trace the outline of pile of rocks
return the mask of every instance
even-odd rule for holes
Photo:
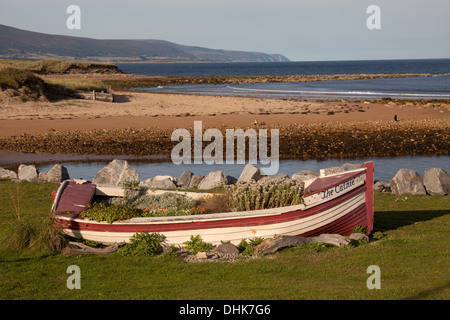
[[[416,195],[423,195],[428,194],[432,196],[443,196],[450,195],[450,175],[444,170],[440,168],[430,168],[432,169],[426,170],[423,178],[420,174],[413,170],[407,169],[400,169],[391,181],[388,183],[381,181],[377,181],[374,185],[374,189],[379,192],[391,192],[392,194],[401,195],[409,194]]]
[[[21,164],[18,169],[18,173],[11,170],[0,168],[0,179],[8,179],[16,181],[44,182],[45,182],[58,184],[65,180],[69,180],[70,178],[67,168],[59,164],[55,164],[48,172],[39,172],[35,165],[25,165]]]
[[[193,263],[204,262],[234,262],[238,260],[250,260],[260,258],[260,256],[256,255],[245,255],[240,252],[237,246],[231,243],[227,243],[218,246],[208,251],[201,251],[195,254],[189,249],[182,247],[177,250],[177,255],[181,257],[184,261]]]
[[[92,182],[96,184],[101,184],[121,186],[126,182],[132,182],[153,189],[184,189],[197,187],[202,190],[209,190],[221,187],[225,185],[252,183],[262,184],[277,181],[290,181],[303,184],[320,176],[362,168],[362,164],[344,164],[340,166],[322,169],[318,172],[312,171],[301,171],[294,174],[290,177],[286,174],[279,174],[266,176],[258,168],[251,164],[246,165],[238,178],[227,175],[222,171],[209,172],[206,176],[196,175],[186,169],[179,178],[168,176],[157,176],[139,182],[139,173],[125,160],[117,160],[112,161],[95,175]],[[446,171],[440,168],[431,168],[425,172],[424,177],[415,171],[401,168],[390,182],[376,181],[374,186],[375,192],[390,192],[397,195],[412,194],[439,196],[450,195],[450,176]],[[60,183],[70,178],[67,168],[56,163],[49,172],[39,172],[34,165],[20,165],[17,173],[0,167],[0,179],[22,180],[40,182]]]
[[[347,246],[351,244],[357,244],[362,241],[367,243],[375,241],[365,234],[357,233],[353,233],[347,237],[337,234],[321,234],[320,236],[304,238],[295,236],[278,236],[267,239],[257,246],[253,247],[253,254],[251,255],[240,252],[237,246],[231,243],[227,243],[216,246],[210,250],[193,253],[192,250],[184,247],[178,249],[176,252],[184,261],[196,263],[201,262],[234,262],[240,260],[249,260],[261,258],[263,256],[273,258],[272,254],[285,248],[291,247],[300,246],[309,242],[313,242],[324,243],[329,245],[338,247]],[[166,247],[165,250],[171,250]]]
[[[107,184],[120,186],[125,182],[133,182],[148,188],[177,189],[197,188],[203,190],[208,190],[217,188],[226,185],[245,183],[265,183],[274,181],[291,180],[303,182],[310,179],[313,179],[319,176],[319,172],[309,171],[302,171],[295,174],[290,178],[287,174],[278,174],[269,176],[263,175],[259,168],[251,164],[246,165],[238,179],[226,174],[222,171],[213,171],[204,176],[195,175],[190,170],[184,170],[179,178],[159,175],[139,182],[139,176],[135,169],[130,166],[125,160],[114,160],[96,174],[92,181],[94,184]]]

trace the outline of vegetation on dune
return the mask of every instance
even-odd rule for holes
[[[53,100],[63,97],[67,92],[65,88],[61,85],[48,83],[30,71],[13,68],[0,69],[0,85],[1,91],[13,90],[12,95],[19,95],[23,101],[30,100],[38,100],[44,98],[44,99]]]
[[[0,69],[9,68],[14,68],[29,71],[38,74],[56,74],[79,73],[123,73],[116,65],[107,63],[93,62],[77,62],[57,60],[46,60],[32,61],[14,60],[0,59]]]
[[[0,100],[9,101],[9,100],[18,101],[56,100],[74,96],[75,91],[109,91],[109,86],[97,79],[87,78],[68,79],[62,78],[52,78],[51,75],[58,74],[109,73],[124,73],[113,64],[88,62],[74,62],[54,60],[27,61],[15,60],[0,60]]]
[[[63,87],[68,90],[77,91],[91,91],[95,90],[97,92],[109,92],[109,87],[105,83],[100,80],[96,79],[85,78],[73,79],[58,79],[50,78],[45,76],[41,76],[43,80],[50,84],[59,86]]]
[[[13,68],[7,68],[0,70],[0,84],[3,88],[10,87],[18,89],[23,86],[27,86],[31,88],[39,90],[41,92],[43,92],[45,88],[45,82],[40,78],[35,75],[31,72],[26,70],[21,70]]]
[[[55,100],[70,97],[78,90],[85,91],[90,91],[94,90],[99,91],[107,91],[108,87],[100,81],[95,79],[54,79],[44,78],[28,70],[9,67],[0,69],[0,92],[3,92],[3,96],[11,98],[17,97],[22,101],[26,101],[30,100],[34,101],[39,100]]]

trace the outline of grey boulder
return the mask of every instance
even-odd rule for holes
[[[192,172],[188,170],[184,170],[177,182],[177,186],[181,188],[188,188],[192,179],[193,175],[193,173]]]
[[[0,168],[0,179],[10,179],[14,180],[18,179],[18,175],[14,171],[2,168]]]
[[[18,169],[18,178],[19,180],[32,181],[38,181],[39,173],[39,172],[34,165],[20,165]]]
[[[70,177],[67,168],[58,164],[56,164],[51,168],[47,174],[46,181],[50,183],[54,183],[57,184],[70,179]]]
[[[425,195],[426,193],[425,188],[423,183],[423,179],[420,174],[413,170],[407,169],[400,169],[394,177],[390,182],[391,190],[392,194],[401,195],[405,194],[420,195]]]
[[[193,175],[189,184],[189,188],[193,188],[197,187],[197,189],[199,184],[204,178],[204,176],[194,175]]]
[[[375,182],[373,187],[375,192],[383,193],[390,192],[391,190],[391,188],[389,184],[385,182],[381,181],[376,181],[378,182]]]
[[[198,189],[212,189],[226,185],[228,181],[226,174],[222,171],[218,170],[220,171],[214,171],[207,174],[201,181],[198,185]]]
[[[433,196],[442,196],[450,194],[450,177],[448,173],[444,170],[440,168],[432,168],[425,171],[423,180],[425,188],[428,193]]]
[[[122,186],[126,182],[134,182],[139,181],[139,176],[136,170],[128,164],[128,162],[124,160],[116,160],[111,161],[108,165],[99,171],[95,176],[92,181],[95,184],[101,184]]]
[[[238,182],[248,182],[251,180],[253,180],[258,181],[262,176],[260,169],[256,168],[255,166],[251,164],[247,164],[242,171],[240,177],[238,178]]]
[[[173,178],[168,176],[156,176],[156,177],[149,179],[147,179],[141,182],[140,185],[143,186],[151,188],[162,189],[172,189],[176,188],[176,185]]]

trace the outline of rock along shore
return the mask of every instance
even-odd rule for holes
[[[260,184],[278,182],[292,182],[298,184],[303,184],[307,181],[325,175],[361,168],[363,164],[346,164],[336,167],[321,169],[321,173],[312,171],[299,171],[290,177],[286,174],[279,174],[268,176],[264,175],[260,170],[251,164],[247,164],[238,178],[227,175],[222,171],[209,172],[205,177],[197,175],[186,169],[179,178],[168,176],[157,176],[140,182],[138,172],[125,160],[119,160],[115,159],[99,171],[92,180],[93,183],[120,186],[129,181],[151,189],[164,189],[181,190],[191,188],[195,188],[206,191],[228,185],[235,185],[256,183]],[[410,194],[415,195],[450,196],[450,175],[441,168],[431,168],[426,170],[423,177],[415,171],[407,169],[400,169],[390,182],[375,181],[374,190],[381,193],[388,192],[399,195],[405,195]],[[57,164],[48,172],[39,172],[34,165],[20,165],[17,173],[11,170],[0,168],[0,179],[9,179],[15,181],[48,182],[57,184],[70,179],[70,174],[64,166]]]

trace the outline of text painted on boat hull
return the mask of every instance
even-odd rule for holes
[[[343,191],[354,186],[356,181],[356,178],[353,178],[353,179],[346,181],[338,185],[333,188],[328,189],[321,192],[322,196],[321,198],[322,200],[332,196],[336,194],[338,194]]]

